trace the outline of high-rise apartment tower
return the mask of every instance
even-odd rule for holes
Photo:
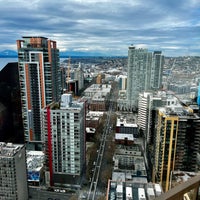
[[[84,167],[85,161],[85,106],[84,102],[72,101],[72,94],[63,94],[61,98],[61,104],[57,103],[52,103],[42,110],[42,130],[45,143],[45,161],[46,181],[47,185],[54,185],[77,184],[80,179]],[[71,181],[74,180],[75,182]]]
[[[154,148],[151,156],[154,160],[153,173],[153,181],[159,181],[163,186],[166,192],[170,187],[170,180],[174,170],[187,171],[198,172],[199,166],[198,160],[198,156],[200,151],[200,119],[197,106],[190,107],[180,106],[172,106],[168,107],[159,108],[156,118],[156,130]]]
[[[17,40],[18,57],[19,77],[21,92],[22,114],[23,119],[23,123],[25,135],[25,140],[30,148],[35,150],[40,149],[41,137],[41,124],[40,113],[41,109],[53,101],[58,101],[61,93],[60,77],[59,62],[59,50],[57,49],[56,42],[48,39],[44,37],[23,37],[23,40]]]
[[[139,93],[143,91],[152,90],[158,90],[162,85],[162,73],[164,61],[161,51],[150,52],[146,49],[139,48],[138,50],[135,46],[130,46],[128,52],[128,67],[127,88],[127,110],[136,110],[138,107],[138,101]]]

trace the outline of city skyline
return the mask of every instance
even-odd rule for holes
[[[40,36],[47,37],[53,40],[57,41],[59,51],[95,52],[102,53],[106,55],[114,55],[127,56],[128,52],[128,46],[133,44],[137,47],[147,48],[151,51],[158,50],[162,51],[165,56],[188,56],[199,55],[200,44],[199,27],[199,11],[200,6],[197,0],[178,1],[171,1],[161,2],[157,0],[144,3],[138,0],[132,1],[95,0],[89,0],[85,1],[79,0],[69,0],[67,3],[63,1],[56,2],[43,0],[36,0],[29,2],[22,0],[9,0],[6,4],[0,0],[0,9],[2,16],[0,20],[1,27],[0,42],[0,51],[7,49],[16,50],[16,40],[24,36]]]

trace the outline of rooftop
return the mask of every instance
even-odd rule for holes
[[[62,94],[61,97],[61,102],[53,102],[47,106],[51,107],[50,108],[50,109],[55,110],[81,110],[83,106],[83,102],[75,101],[72,99],[72,95],[70,94]]]
[[[128,141],[134,141],[134,139],[133,134],[117,133],[115,135],[115,139],[118,140],[123,140],[127,138]]]
[[[99,118],[103,116],[104,112],[94,111],[89,111],[86,116],[86,120],[99,120]]]
[[[132,121],[128,121],[128,119],[124,118],[120,117],[122,118],[118,118],[117,121],[117,126],[132,127],[133,127],[137,128],[138,126],[135,122],[133,118]]]
[[[96,130],[95,128],[87,127],[86,128],[86,133],[90,133],[94,134]]]
[[[113,158],[114,164],[114,172],[123,172],[125,177],[125,180],[133,180],[133,177],[142,177],[146,178],[147,175],[144,161],[144,157],[142,155],[139,145],[134,144],[134,145],[129,146],[123,145],[116,145],[116,148],[115,153]]]
[[[24,36],[21,38],[39,38],[48,39],[48,38],[41,36]]]
[[[140,146],[139,144],[134,144],[130,146],[122,145],[116,145],[116,153],[119,153],[123,151],[136,151],[141,153]]]
[[[10,143],[0,142],[0,157],[4,157],[2,156],[9,157],[13,157],[16,153],[17,152],[21,149],[22,149],[22,148],[24,145]]]
[[[27,163],[28,177],[28,181],[39,181],[40,177],[40,172],[43,167],[44,159],[44,153],[41,151],[28,151],[26,152],[27,158]]]
[[[133,181],[117,181],[109,180],[107,194],[107,200],[111,200],[118,199],[123,200],[130,199],[139,200],[143,199],[148,200],[154,199],[162,194],[162,190],[160,185],[158,184],[148,183],[144,183]]]
[[[97,93],[102,92],[100,93],[105,93],[105,94],[110,92],[111,88],[111,85],[107,84],[94,84],[92,85],[85,90],[84,93],[84,94],[89,93],[93,92],[91,93]]]
[[[168,106],[159,108],[159,111],[163,113],[164,115],[169,116],[177,116],[182,117],[187,116],[187,118],[190,117],[196,118],[199,117],[196,112],[197,107],[192,105],[190,108],[190,106],[186,106],[176,105],[178,106],[174,105],[176,106]]]
[[[44,153],[41,151],[28,151],[26,152],[27,158],[27,169],[30,170],[39,171],[43,165],[44,159]]]

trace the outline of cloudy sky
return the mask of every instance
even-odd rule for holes
[[[7,49],[16,50],[16,40],[20,39],[24,36],[42,36],[57,41],[57,45],[60,51],[78,51],[103,52],[109,55],[123,55],[127,56],[128,46],[133,44],[137,47],[144,47],[150,50],[161,50],[165,56],[192,55],[200,55],[200,0],[29,0],[0,0],[0,51]]]

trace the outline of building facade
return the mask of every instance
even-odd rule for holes
[[[59,50],[57,49],[56,42],[43,37],[23,37],[22,40],[17,40],[18,58],[19,79],[21,90],[21,95],[22,113],[23,123],[25,135],[25,139],[28,147],[34,150],[40,149],[41,139],[41,124],[40,113],[41,109],[53,101],[58,101],[61,93],[60,75],[59,64]]]
[[[153,171],[153,181],[160,181],[165,191],[168,191],[170,187],[170,181],[172,174],[174,170],[178,170],[196,172],[199,170],[198,158],[198,154],[200,150],[200,118],[198,112],[196,108],[192,109],[189,107],[173,106],[175,107],[165,107],[159,109],[157,113],[156,120],[156,129],[154,148],[152,157],[154,158]]]
[[[96,78],[96,84],[102,84],[102,75],[100,74],[98,74]]]
[[[0,72],[0,126],[0,141],[11,141],[14,143],[20,143],[20,144],[24,143],[23,129],[22,122],[22,111],[21,107],[20,90],[19,80],[18,69],[18,65],[17,61],[12,63],[8,63]]]
[[[78,80],[78,89],[79,91],[84,88],[84,73],[82,68],[81,63],[79,63],[79,67],[75,70],[74,71],[74,79],[77,80]]]
[[[85,109],[84,102],[80,102],[72,101],[72,97],[71,94],[63,94],[61,100],[61,104],[55,103],[51,104],[42,110],[42,129],[44,141],[45,151],[45,161],[46,181],[47,185],[53,185],[57,186],[71,184],[76,184],[72,182],[81,177],[85,163]]]
[[[10,143],[5,143],[1,142],[0,145],[0,199],[4,200],[13,199],[28,200],[28,187],[27,182],[26,163],[25,146],[23,145],[18,145]]]
[[[147,146],[147,145],[152,144],[153,139],[154,127],[155,121],[155,117],[156,109],[165,105],[168,101],[171,102],[171,97],[169,97],[165,91],[160,91],[154,92],[152,91],[148,92],[147,91],[139,93],[138,108],[138,125],[141,132],[142,130],[142,134],[144,137],[144,147],[146,152]],[[176,100],[178,99],[174,99],[174,101]]]
[[[128,67],[127,88],[127,110],[132,111],[132,110],[136,110],[138,107],[138,101],[139,93],[143,91],[150,90],[157,90],[162,87],[162,75],[163,67],[164,61],[163,63],[164,58],[162,55],[160,51],[153,52],[148,52],[148,50],[146,49],[140,49],[142,48],[137,49],[133,46],[130,46],[128,52]]]
[[[162,88],[162,77],[164,61],[164,56],[163,56],[161,51],[155,51],[151,54],[153,55],[153,59],[151,71],[151,79],[150,84],[151,82],[151,88],[155,90],[157,90],[161,88]]]
[[[123,75],[120,75],[119,78],[119,90],[126,90],[127,88],[127,76]]]
[[[139,127],[143,132],[144,137],[145,135],[145,142],[148,143],[149,143],[150,137],[151,119],[152,113],[151,115],[152,109],[152,98],[153,94],[152,93],[144,92],[139,94],[138,111],[138,123]],[[146,145],[145,146],[146,148]]]
[[[127,118],[123,117],[119,118],[117,118],[115,131],[116,131],[116,133],[132,134],[136,139],[139,135],[138,130],[138,126],[135,119],[131,116],[131,120],[130,118],[127,114]]]

